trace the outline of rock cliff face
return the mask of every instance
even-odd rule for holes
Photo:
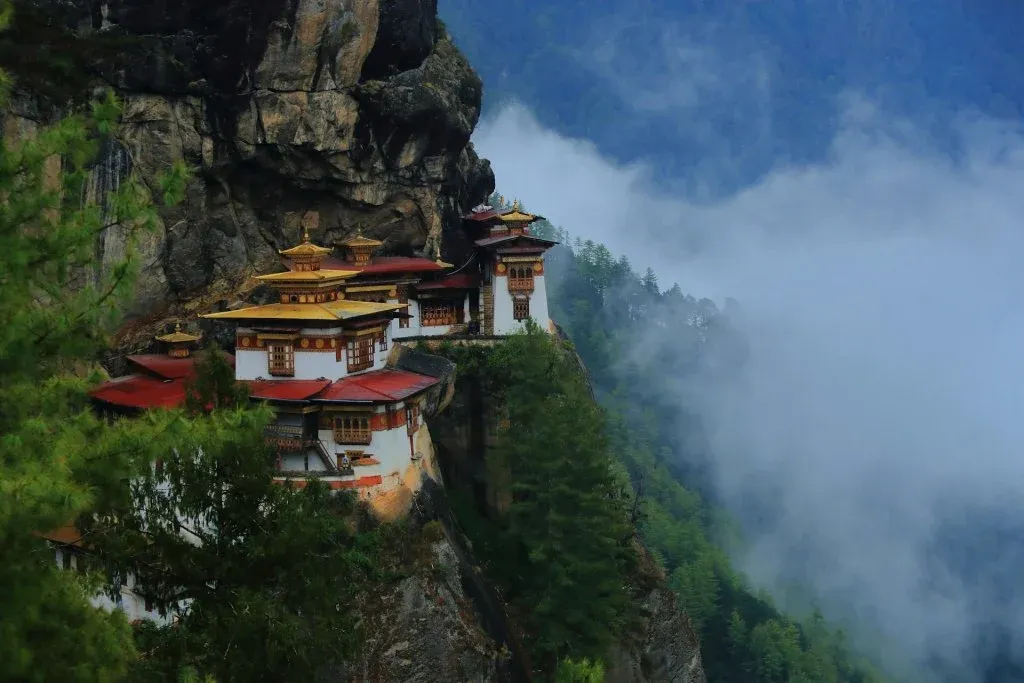
[[[455,262],[465,250],[457,216],[489,194],[495,184],[488,162],[477,157],[469,141],[480,112],[482,83],[437,22],[435,0],[18,0],[15,25],[0,48],[0,65],[15,74],[21,89],[5,125],[5,134],[23,134],[87,97],[95,85],[113,85],[124,101],[124,125],[118,140],[106,144],[92,182],[96,191],[113,188],[132,171],[152,186],[158,173],[180,159],[195,170],[184,203],[162,213],[162,230],[142,246],[146,265],[133,312],[144,315],[169,313],[186,302],[212,293],[233,291],[244,275],[274,264],[277,250],[295,243],[305,225],[321,243],[331,244],[362,225],[392,253],[434,252],[444,235],[444,258]],[[109,262],[121,254],[121,237],[111,229],[98,247],[98,257]],[[47,57],[70,50],[74,58],[71,65]]]

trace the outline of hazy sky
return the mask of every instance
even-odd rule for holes
[[[521,199],[575,236],[601,241],[639,267],[654,266],[664,286],[675,282],[694,296],[735,297],[741,304],[752,356],[736,386],[704,387],[696,400],[711,434],[722,496],[735,502],[769,482],[780,487],[781,523],[775,532],[756,538],[742,564],[754,579],[771,588],[790,551],[798,546],[811,553],[814,585],[823,595],[836,597],[899,639],[900,647],[920,653],[927,641],[950,654],[965,646],[972,622],[987,613],[1024,628],[1024,595],[1012,592],[996,599],[943,573],[931,551],[939,515],[957,517],[963,509],[1024,518],[1024,232],[1024,140],[1018,130],[998,121],[965,118],[957,130],[964,155],[957,162],[931,148],[912,122],[890,118],[861,96],[849,95],[828,162],[815,166],[779,167],[743,192],[709,203],[658,191],[643,163],[625,167],[606,160],[588,141],[565,138],[541,127],[526,108],[512,105],[482,123],[473,140],[495,167],[499,191]],[[1015,575],[1009,548],[989,571]],[[680,112],[679,127],[690,126],[690,102]],[[680,385],[680,395],[693,402],[693,385]],[[691,63],[698,59],[689,49],[682,56]]]

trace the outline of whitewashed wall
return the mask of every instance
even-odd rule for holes
[[[506,335],[521,331],[524,327],[524,322],[515,320],[513,312],[513,296],[508,289],[508,277],[504,275],[495,275],[493,287],[494,309],[494,334],[499,335]],[[534,275],[534,289],[530,298],[530,316],[540,326],[546,330],[548,326],[549,314],[545,279],[543,275]]]
[[[93,596],[89,601],[96,607],[109,611],[120,610],[125,613],[129,621],[142,620],[147,620],[163,625],[170,624],[173,619],[172,613],[169,609],[162,616],[157,609],[146,610],[145,598],[135,592],[136,586],[134,576],[128,575],[126,584],[122,585],[119,594],[119,599],[113,599],[105,592]],[[56,566],[61,569],[65,568],[65,554],[70,562],[70,571],[78,571],[81,554],[72,550],[65,546],[55,544],[54,549]]]

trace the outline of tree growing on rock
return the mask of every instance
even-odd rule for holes
[[[551,671],[562,658],[602,660],[614,640],[628,630],[636,611],[630,593],[631,577],[636,561],[626,497],[614,472],[602,410],[592,401],[583,379],[557,343],[533,325],[523,334],[516,335],[494,349],[487,370],[504,389],[503,400],[508,412],[508,427],[500,436],[492,458],[509,472],[513,495],[505,522],[505,543],[509,557],[501,571],[511,599],[521,607],[531,652]]]

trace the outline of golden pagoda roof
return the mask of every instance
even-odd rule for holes
[[[174,332],[167,334],[157,336],[154,338],[158,341],[169,343],[185,343],[198,341],[201,337],[182,332],[181,323],[176,323]]]
[[[278,283],[321,283],[333,280],[342,280],[358,275],[360,271],[352,270],[322,269],[313,271],[292,270],[276,273],[257,276],[255,279],[273,284]]]
[[[378,247],[384,244],[383,242],[375,239],[365,237],[362,233],[362,228],[360,225],[357,229],[356,234],[347,238],[339,243],[341,246],[348,247]]]
[[[521,211],[521,207],[519,202],[517,199],[513,204],[511,211],[499,215],[499,219],[505,222],[532,222],[540,218],[538,216]]]
[[[249,307],[228,311],[206,314],[201,317],[213,319],[250,319],[312,321],[341,321],[366,315],[389,312],[406,308],[408,304],[396,303],[383,303],[342,300],[316,304],[284,304],[276,303]]]
[[[324,247],[311,243],[308,230],[304,231],[303,242],[296,246],[283,250],[279,250],[279,254],[289,257],[302,256],[321,256],[329,254],[333,251],[331,248]]]

